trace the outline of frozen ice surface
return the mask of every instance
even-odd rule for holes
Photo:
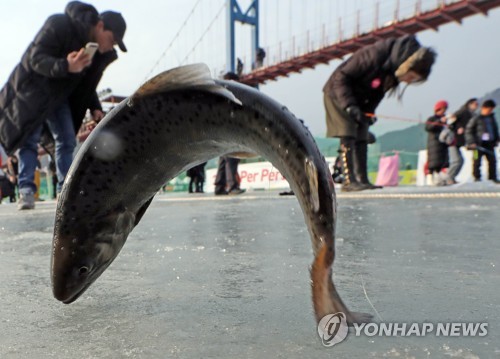
[[[465,185],[457,189],[386,189],[366,194],[465,193],[497,193],[496,197],[466,196],[451,198],[435,197],[375,197],[338,195],[338,236],[342,241],[338,243],[334,274],[336,286],[350,310],[375,313],[370,301],[384,322],[489,322],[489,333],[487,337],[449,338],[429,335],[425,337],[356,337],[351,333],[345,341],[331,348],[323,348],[317,334],[310,296],[309,267],[313,259],[309,237],[295,196],[282,197],[276,192],[253,193],[231,198],[220,198],[207,194],[198,201],[184,194],[158,196],[111,267],[73,304],[63,305],[52,297],[49,274],[52,229],[55,207],[54,202],[37,203],[37,210],[18,212],[15,205],[0,204],[0,358],[358,358],[492,358],[500,356],[500,266],[500,204],[497,187]]]

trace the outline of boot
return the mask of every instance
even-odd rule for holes
[[[354,164],[353,157],[354,139],[350,140],[342,140],[342,167],[344,175],[344,181],[341,188],[341,192],[346,192],[361,191],[369,188],[366,185],[359,183],[354,175]]]
[[[354,159],[354,171],[356,179],[359,183],[363,184],[369,189],[380,189],[384,187],[378,186],[371,183],[369,181],[367,173],[367,154],[368,150],[366,142],[358,142],[355,144]]]

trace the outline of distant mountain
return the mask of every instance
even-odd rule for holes
[[[415,153],[426,148],[427,134],[424,124],[419,124],[400,130],[392,131],[378,137],[377,142],[380,147],[380,152],[398,151],[413,152]]]
[[[497,114],[500,106],[500,88],[497,89],[492,91],[493,92],[488,93],[481,98],[479,100],[480,104],[485,100],[489,99],[493,99],[496,102],[497,106],[497,112],[496,110]]]

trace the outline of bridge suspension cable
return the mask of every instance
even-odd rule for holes
[[[191,49],[186,55],[180,64],[184,64],[189,57],[203,40],[208,33],[212,28],[214,24],[219,18],[226,6],[224,2],[217,12],[215,16],[204,31]]]
[[[161,60],[166,57],[167,54],[172,47],[175,43],[180,37],[181,33],[188,23],[188,22],[194,14],[196,9],[201,2],[201,0],[197,0],[197,1],[193,7],[177,32],[167,47],[156,62],[151,69],[147,74],[144,80],[144,82],[149,79],[155,70],[160,64]]]

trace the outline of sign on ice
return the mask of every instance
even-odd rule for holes
[[[281,173],[269,162],[256,162],[258,163],[239,164],[238,171],[241,181],[240,187],[246,189],[285,189],[289,188],[289,184]],[[206,171],[207,182],[206,183],[208,192],[214,190],[213,184],[215,180],[217,169],[210,169]],[[329,164],[330,170],[335,158],[325,158]]]

